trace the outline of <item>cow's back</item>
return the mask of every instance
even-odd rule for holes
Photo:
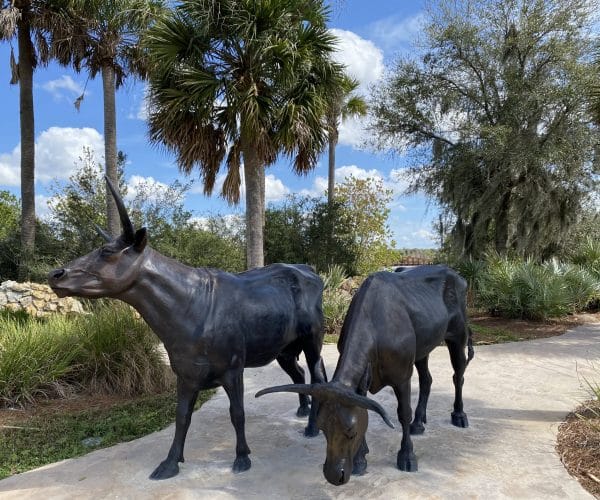
[[[322,311],[322,298],[323,284],[321,279],[309,266],[288,264],[273,264],[262,268],[254,269],[234,275],[236,284],[237,304],[232,311],[244,334],[247,353],[246,366],[262,366],[288,345],[305,335],[322,335],[323,316]]]
[[[443,341],[449,335],[465,337],[467,282],[453,270],[445,266],[439,265],[431,266],[421,266],[399,273],[393,273],[397,278],[399,295],[408,308],[417,339],[417,360],[426,355]]]
[[[338,349],[342,352],[346,344],[365,344],[364,335],[372,335],[379,349],[384,346],[388,349],[409,349],[406,337],[414,338],[415,359],[420,359],[430,352],[444,340],[448,327],[454,318],[464,318],[464,309],[466,282],[454,271],[444,266],[420,266],[400,273],[380,272],[370,275],[359,289],[354,296],[342,329]]]

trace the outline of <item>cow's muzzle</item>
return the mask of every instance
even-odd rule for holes
[[[344,463],[345,461],[339,463],[334,466],[330,466],[327,462],[323,466],[323,472],[325,477],[328,482],[336,486],[344,484],[348,482],[350,478],[352,469],[352,464]]]

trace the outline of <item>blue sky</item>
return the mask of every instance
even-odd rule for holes
[[[34,91],[36,122],[36,210],[42,217],[47,211],[50,182],[67,180],[85,146],[93,150],[99,162],[103,162],[103,126],[101,78],[87,82],[86,96],[78,112],[72,104],[86,84],[86,75],[52,64],[46,68],[39,68],[34,75]],[[423,1],[399,2],[352,0],[334,0],[331,27],[340,40],[337,58],[348,66],[349,72],[361,82],[361,89],[366,95],[369,86],[377,82],[396,55],[414,50],[413,45],[419,34],[423,16]],[[422,196],[403,196],[406,181],[401,180],[406,160],[360,149],[365,137],[364,122],[351,120],[342,124],[336,161],[338,182],[347,175],[380,177],[394,193],[389,223],[397,247],[435,248],[432,223],[437,217],[437,209]],[[118,148],[127,154],[126,178],[132,192],[139,181],[167,184],[177,179],[197,180],[184,202],[195,215],[241,213],[244,206],[230,207],[216,194],[210,197],[204,196],[197,174],[186,177],[179,173],[172,156],[147,141],[147,127],[144,118],[144,83],[129,81],[117,94],[117,134]],[[0,60],[6,69],[0,73],[0,107],[3,111],[3,118],[0,122],[0,188],[19,194],[19,127],[18,86],[8,85],[10,44],[0,43]],[[320,195],[326,186],[327,157],[324,152],[313,174],[301,177],[292,174],[288,160],[281,160],[266,171],[267,202],[277,203],[290,193]]]

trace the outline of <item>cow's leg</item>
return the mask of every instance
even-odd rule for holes
[[[353,464],[352,475],[362,475],[366,472],[367,466],[366,454],[370,453],[366,441],[366,436],[363,436],[362,442],[353,459]],[[363,396],[367,396],[367,387],[360,387],[357,392]]]
[[[415,412],[414,419],[410,426],[410,433],[414,435],[423,434],[425,430],[424,424],[427,423],[426,413],[426,409],[432,383],[432,378],[428,366],[428,355],[414,363],[418,373],[419,383],[419,397],[417,406]]]
[[[410,436],[410,424],[412,413],[410,402],[410,379],[394,387],[394,391],[398,401],[398,418],[402,427],[402,436],[401,447],[397,456],[397,467],[401,470],[409,472],[414,472],[418,470],[418,466],[417,459],[413,451],[413,447],[412,440]]]
[[[313,334],[313,337],[305,344],[303,348],[310,373],[311,379],[311,384],[318,383],[323,383],[327,381],[324,364],[320,353],[321,349],[321,342],[317,341],[318,336]],[[316,420],[319,404],[317,400],[313,396],[308,422],[304,432],[305,437],[313,437],[319,435],[319,429],[317,425]]]
[[[367,464],[366,455],[370,452],[366,442],[366,438],[363,437],[363,439],[359,448],[353,459],[353,464],[352,475],[361,475],[365,474],[367,468]]]
[[[167,457],[153,472],[149,478],[158,480],[170,478],[178,474],[179,470],[178,462],[184,462],[183,452],[186,435],[189,427],[194,406],[200,390],[195,385],[191,385],[178,376],[177,383],[176,427],[174,439]]]
[[[303,368],[298,363],[296,357],[292,354],[282,353],[277,358],[277,360],[282,369],[289,375],[295,384],[305,384],[305,376]],[[300,405],[297,411],[297,416],[302,417],[308,416],[310,411],[310,397],[304,394],[299,394],[299,401]]]
[[[223,378],[223,386],[230,400],[230,417],[236,433],[236,458],[232,467],[234,474],[248,470],[251,466],[251,462],[249,457],[250,451],[246,441],[245,432],[245,417],[243,403],[243,369],[229,371]]]
[[[451,361],[454,371],[453,380],[455,388],[454,410],[451,414],[451,420],[453,425],[464,428],[468,427],[468,421],[467,416],[463,410],[462,389],[464,381],[464,374],[467,363],[464,347],[458,343],[446,340],[450,356]]]

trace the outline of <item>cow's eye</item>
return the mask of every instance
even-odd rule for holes
[[[112,249],[107,247],[103,247],[100,251],[100,256],[103,257],[108,257],[114,254],[116,252]]]

